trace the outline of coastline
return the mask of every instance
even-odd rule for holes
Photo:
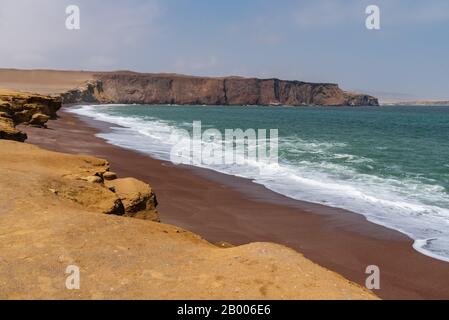
[[[369,265],[378,265],[381,271],[381,291],[374,291],[382,298],[417,299],[421,298],[440,299],[449,297],[449,264],[420,254],[412,248],[412,240],[398,232],[370,223],[362,216],[342,210],[293,200],[273,192],[248,180],[194,167],[176,166],[133,151],[120,148],[109,144],[94,135],[100,131],[107,130],[108,124],[68,114],[62,108],[59,120],[48,122],[49,130],[26,127],[21,129],[29,134],[28,142],[55,151],[92,155],[109,160],[112,170],[123,176],[132,176],[149,183],[153,186],[160,202],[159,209],[162,222],[176,225],[194,232],[213,242],[225,241],[236,245],[259,241],[268,241],[286,245],[298,251],[314,262],[340,274],[348,279],[363,285],[366,279],[365,268]]]

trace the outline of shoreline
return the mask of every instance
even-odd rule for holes
[[[26,127],[21,128],[29,134],[28,142],[55,151],[92,155],[107,159],[111,164],[111,168],[121,176],[133,176],[151,184],[154,188],[160,204],[158,208],[163,222],[179,226],[200,235],[211,242],[225,241],[237,245],[253,242],[267,241],[286,245],[302,253],[305,257],[363,286],[366,278],[365,268],[370,265],[378,265],[381,271],[381,290],[374,292],[382,298],[391,299],[440,299],[449,298],[449,265],[445,262],[428,257],[414,250],[412,246],[413,240],[398,232],[367,221],[363,216],[343,210],[294,200],[273,192],[246,179],[227,175],[210,170],[187,166],[176,166],[164,161],[154,159],[140,153],[111,145],[94,135],[109,128],[108,124],[67,113],[61,108],[58,120],[49,122],[49,130]]]

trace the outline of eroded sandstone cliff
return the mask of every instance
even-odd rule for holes
[[[93,78],[82,87],[68,91],[62,95],[64,103],[92,102],[107,103],[175,104],[226,105],[289,105],[293,106],[312,105],[345,106],[378,105],[378,100],[370,95],[348,93],[340,89],[337,84],[317,83],[310,83],[298,81],[287,81],[276,79],[264,79],[235,77],[215,78],[187,76],[168,74],[145,74],[129,72],[94,73]]]
[[[19,141],[25,141],[27,137],[26,134],[17,129],[15,125],[22,124],[27,124],[36,126],[45,127],[46,122],[50,119],[56,118],[56,113],[61,106],[61,99],[58,97],[53,97],[36,94],[26,93],[0,89],[0,139],[14,140]]]

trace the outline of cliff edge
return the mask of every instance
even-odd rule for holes
[[[31,93],[18,92],[10,90],[0,89],[0,139],[13,140],[22,142],[26,140],[27,135],[16,128],[17,124],[26,124],[41,127],[46,127],[46,122],[50,119],[56,119],[56,113],[60,108],[62,104],[61,98],[47,96]]]
[[[0,69],[0,87],[21,91],[34,92],[46,95],[62,95],[64,103],[77,103],[81,102],[100,103],[172,104],[229,105],[283,105],[298,106],[309,105],[348,106],[379,105],[378,100],[372,96],[347,92],[339,88],[338,84],[324,83],[313,83],[298,81],[290,81],[275,79],[265,79],[234,77],[202,77],[173,74],[139,73],[127,71],[105,72],[74,71]]]
[[[69,103],[86,102],[135,104],[168,104],[191,105],[278,105],[301,106],[307,105],[328,106],[379,106],[378,99],[368,95],[349,93],[340,89],[337,84],[323,83],[312,83],[297,81],[288,81],[276,79],[265,79],[232,77],[216,78],[187,76],[168,74],[146,74],[127,72],[118,72],[114,73],[96,73],[85,85],[62,94],[64,102]]]

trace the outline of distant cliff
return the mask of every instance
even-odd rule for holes
[[[305,105],[330,106],[346,106],[379,105],[378,100],[370,95],[349,93],[340,89],[337,84],[319,83],[310,83],[298,81],[288,81],[276,79],[266,79],[231,77],[217,78],[186,76],[171,74],[144,74],[128,72],[93,73],[93,78],[85,85],[62,94],[64,103],[92,102],[109,103],[171,104],[230,105],[280,105],[301,106]]]

